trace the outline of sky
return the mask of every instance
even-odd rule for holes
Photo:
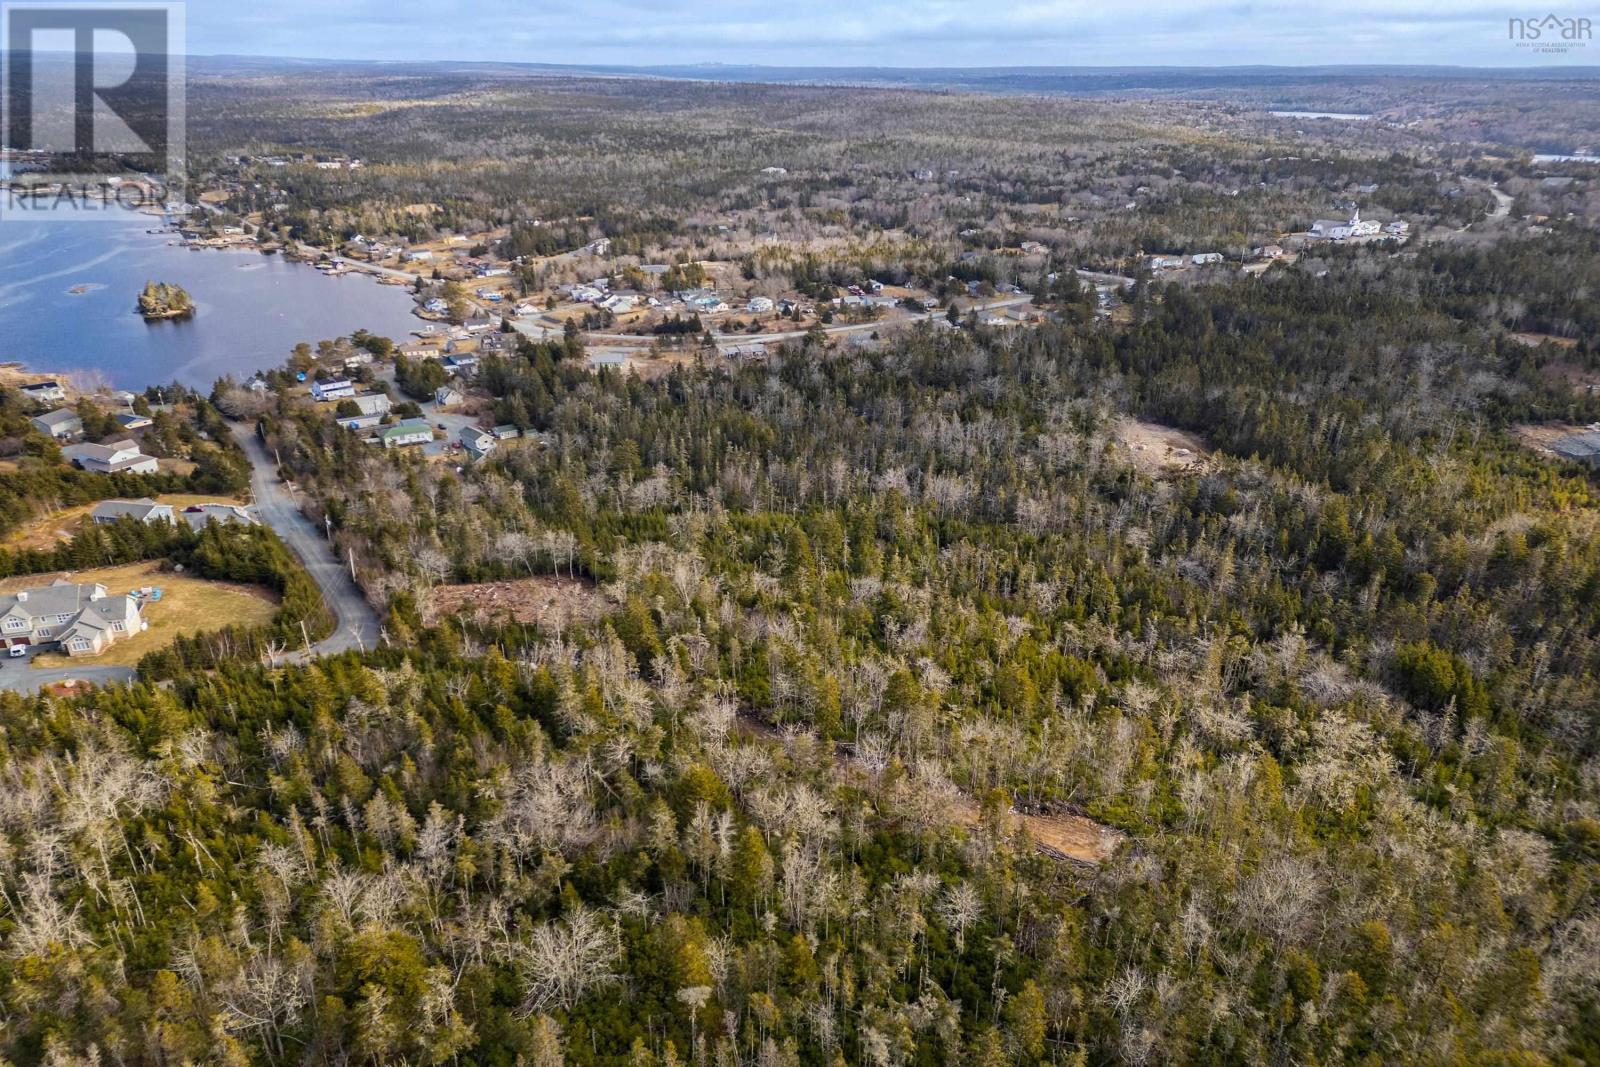
[[[1283,0],[1275,4],[1216,0],[842,0],[585,0],[579,3],[519,3],[513,0],[299,0],[187,0],[189,52],[318,58],[419,60],[428,59],[636,65],[703,63],[821,66],[1182,66],[1350,64],[1444,64],[1527,67],[1600,64],[1600,40],[1590,40],[1559,55],[1520,46],[1508,38],[1512,16],[1592,17],[1600,27],[1600,0],[1590,6],[1527,10],[1528,0]]]

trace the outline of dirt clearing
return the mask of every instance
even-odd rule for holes
[[[508,617],[517,622],[548,626],[583,625],[598,621],[614,606],[589,583],[573,579],[560,579],[545,576],[495,582],[445,586],[433,590],[429,607],[435,618],[456,615],[488,621]]]
[[[1172,428],[1132,419],[1125,419],[1117,427],[1116,435],[1119,442],[1125,447],[1134,466],[1147,474],[1158,475],[1185,471],[1197,467],[1206,459],[1208,452],[1200,438],[1193,434]]]
[[[1531,424],[1524,423],[1513,425],[1512,431],[1517,440],[1526,447],[1542,454],[1550,454],[1552,446],[1556,441],[1568,436],[1587,432],[1587,427],[1563,423],[1553,423]]]

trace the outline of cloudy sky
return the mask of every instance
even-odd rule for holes
[[[1600,40],[1555,56],[1519,47],[1508,40],[1508,17],[1546,14],[1515,0],[1290,0],[1256,3],[1245,0],[872,0],[585,0],[576,4],[506,0],[286,0],[188,0],[190,52],[366,59],[453,59],[598,64],[726,63],[901,66],[1345,64],[1372,63],[1532,66],[1600,64]],[[1600,0],[1588,8],[1553,7],[1558,16],[1600,17]]]

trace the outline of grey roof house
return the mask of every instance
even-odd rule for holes
[[[55,645],[70,656],[85,656],[98,654],[117,641],[140,631],[143,625],[138,601],[130,596],[108,596],[104,585],[59,581],[51,585],[0,596],[0,639],[8,649]]]
[[[61,451],[63,456],[83,469],[98,473],[130,473],[153,474],[158,472],[159,467],[156,459],[140,452],[137,444],[131,440],[121,440],[108,445],[96,444],[84,444],[69,446]]]
[[[31,425],[42,433],[57,439],[65,439],[83,433],[83,421],[73,409],[63,408],[29,419]]]
[[[170,524],[174,522],[173,507],[167,504],[161,504],[149,498],[143,498],[136,500],[106,500],[97,505],[90,514],[96,524],[112,524],[123,518],[131,518],[142,523],[166,522]]]

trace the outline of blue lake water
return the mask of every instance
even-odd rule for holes
[[[130,212],[116,219],[87,222],[0,219],[0,362],[13,361],[50,373],[97,372],[113,386],[133,390],[174,381],[205,389],[226,373],[242,380],[256,370],[281,365],[296,343],[331,339],[362,328],[400,340],[421,323],[409,313],[414,305],[405,287],[383,285],[364,275],[328,278],[312,267],[249,251],[191,250],[172,244],[172,233],[148,234],[161,220]],[[197,305],[197,315],[186,321],[147,323],[133,311],[139,290],[150,280],[172,282],[187,289]]]

